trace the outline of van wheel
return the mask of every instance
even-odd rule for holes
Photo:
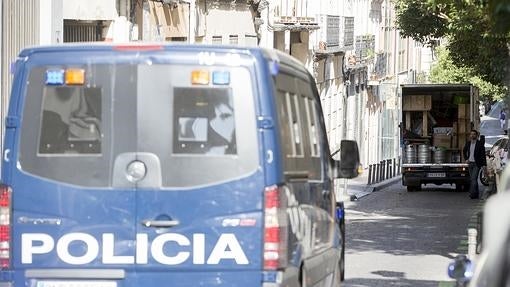
[[[301,265],[301,270],[300,283],[301,287],[305,287],[307,286],[306,281],[306,272],[303,265],[302,267]]]
[[[421,190],[421,186],[419,185],[409,185],[408,184],[407,189],[408,192],[419,191]]]
[[[345,250],[346,249],[342,248],[341,255],[341,259],[339,263],[340,275],[340,280],[342,283],[345,279]]]
[[[340,281],[342,281],[343,282],[345,278],[345,250],[346,240],[345,221],[345,215],[342,219],[340,226],[341,236],[342,236],[341,253],[341,258],[339,263],[340,271]]]

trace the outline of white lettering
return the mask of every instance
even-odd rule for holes
[[[29,234],[22,234],[21,239],[21,248],[22,264],[31,264],[33,259],[32,255],[37,254],[42,254],[49,253],[54,247],[54,241],[52,237],[47,234],[41,233],[33,233]],[[38,245],[34,245],[34,242],[39,242],[42,243]]]
[[[223,260],[234,260],[236,264],[247,265],[249,262],[235,234],[222,234],[216,242],[210,254],[206,258],[206,235],[202,233],[192,234],[192,241],[183,235],[175,233],[166,233],[158,235],[150,243],[148,234],[136,234],[136,243],[131,255],[115,255],[115,250],[120,251],[129,250],[128,246],[118,246],[118,244],[126,244],[127,240],[116,241],[115,234],[111,233],[102,234],[100,242],[92,235],[84,233],[71,233],[63,235],[57,242],[48,234],[42,233],[27,233],[22,235],[21,242],[21,264],[32,264],[35,255],[49,254],[56,251],[58,258],[65,263],[75,265],[82,265],[91,263],[101,255],[102,264],[148,264],[150,255],[156,262],[166,265],[178,265],[190,260],[196,265],[210,264],[217,265]]]
[[[139,264],[147,264],[148,262],[148,234],[137,234],[136,239],[136,263]]]
[[[179,234],[173,233],[167,233],[159,236],[154,239],[151,246],[151,252],[154,259],[158,262],[162,264],[171,265],[176,265],[181,264],[189,258],[190,254],[189,252],[179,252],[174,256],[168,256],[164,253],[163,249],[165,244],[172,241],[176,243],[180,246],[188,246],[192,243],[184,236]]]
[[[205,262],[205,235],[203,234],[193,234],[193,264],[204,264]]]
[[[115,251],[115,245],[114,247],[115,241],[114,234],[108,233],[107,234],[103,234],[102,238],[103,240],[103,263],[106,264],[133,264],[135,260],[133,256],[118,256],[114,255]]]
[[[57,245],[57,253],[59,257],[63,262],[74,265],[79,265],[91,263],[98,256],[99,252],[99,244],[97,240],[89,234],[83,233],[71,233],[63,236],[58,240]],[[80,248],[86,253],[80,256],[76,256],[72,255],[69,251],[69,247],[71,243],[76,241],[82,242],[86,245],[84,248]]]
[[[218,264],[223,259],[234,259],[237,264],[245,265],[249,263],[247,258],[234,234],[222,234],[218,240],[209,257],[206,264],[211,264],[213,265]]]

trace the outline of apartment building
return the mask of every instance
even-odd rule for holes
[[[124,42],[131,41],[155,41],[259,46],[278,49],[292,55],[302,62],[315,77],[323,108],[332,153],[338,150],[342,139],[355,139],[359,143],[362,163],[365,167],[385,159],[396,158],[399,154],[399,117],[400,99],[398,88],[400,84],[414,82],[417,74],[429,65],[420,45],[411,40],[401,38],[394,25],[395,13],[391,0],[49,0],[2,0],[2,90],[2,118],[5,113],[10,85],[9,63],[14,59],[19,50],[28,45],[53,44],[63,42],[104,41]]]

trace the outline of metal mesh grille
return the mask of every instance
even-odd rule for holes
[[[87,42],[102,41],[102,34],[101,32],[102,26],[100,21],[88,22],[77,21],[69,20],[64,20],[64,42]]]

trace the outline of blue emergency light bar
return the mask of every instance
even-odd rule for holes
[[[46,85],[63,85],[65,81],[65,70],[63,69],[55,69],[51,70],[47,70],[46,73]]]
[[[214,71],[212,75],[212,81],[214,85],[229,85],[230,83],[230,72],[228,71]]]

